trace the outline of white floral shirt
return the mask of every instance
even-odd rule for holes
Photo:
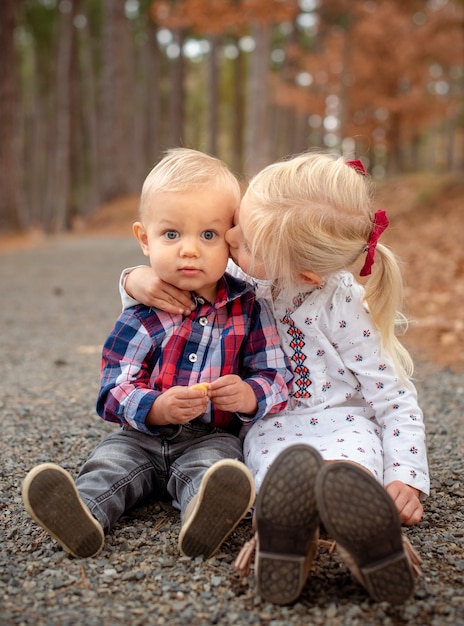
[[[317,447],[325,459],[350,459],[368,467],[385,486],[395,479],[410,484],[425,494],[430,493],[423,414],[418,404],[416,389],[410,381],[401,380],[390,357],[381,348],[380,335],[364,302],[364,289],[348,271],[332,275],[321,287],[308,292],[295,294],[291,302],[279,296],[273,304],[278,329],[284,349],[293,364],[294,380],[287,409],[281,413],[259,420],[248,432],[245,439],[245,458],[259,483],[273,459],[285,446],[300,441]]]

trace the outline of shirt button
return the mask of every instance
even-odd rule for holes
[[[198,357],[197,356],[197,355],[193,353],[191,354],[190,354],[188,358],[191,363],[195,363],[196,362]]]
[[[201,305],[203,305],[205,302],[205,300],[201,297],[197,297],[197,302]]]
[[[205,326],[208,324],[208,321],[206,317],[201,317],[199,320],[200,325],[204,327]]]

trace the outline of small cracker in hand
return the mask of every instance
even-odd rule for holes
[[[189,389],[194,390],[200,390],[206,395],[208,394],[209,384],[205,382],[201,382],[201,383],[194,384],[193,386],[189,387]]]

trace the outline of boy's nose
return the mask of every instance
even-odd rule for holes
[[[182,243],[180,252],[182,256],[195,257],[199,256],[199,249],[197,243],[191,238],[185,238]]]

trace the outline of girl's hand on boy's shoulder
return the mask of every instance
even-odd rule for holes
[[[399,513],[400,519],[402,524],[408,526],[412,526],[419,523],[423,514],[423,507],[419,498],[420,492],[413,487],[400,481],[394,481],[387,485],[386,489],[396,506]]]
[[[209,384],[208,396],[217,408],[224,411],[237,412],[252,416],[257,412],[258,405],[255,393],[252,387],[237,375],[230,374],[221,377]]]

